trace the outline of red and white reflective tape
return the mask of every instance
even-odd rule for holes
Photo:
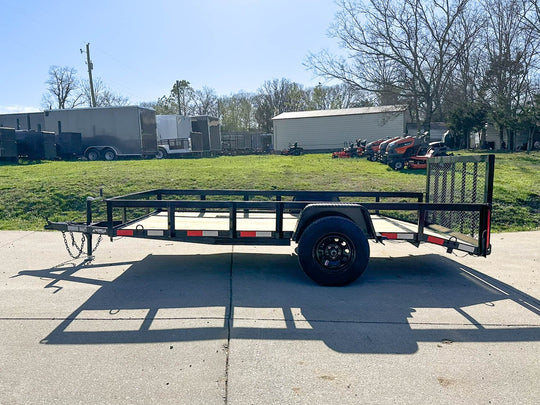
[[[447,240],[438,237],[432,236],[428,236],[427,238],[427,242],[443,246],[446,241]]]
[[[125,229],[120,229],[116,231],[116,235],[119,236],[133,236],[133,230]]]
[[[382,231],[381,236],[388,238],[386,239],[395,240],[414,240],[415,238],[415,234],[411,233],[393,233],[383,232]]]
[[[245,237],[264,237],[271,238],[272,236],[272,232],[270,231],[240,231],[240,237],[244,238]]]
[[[187,236],[190,237],[218,237],[219,233],[218,231],[202,230],[188,230],[187,232]]]

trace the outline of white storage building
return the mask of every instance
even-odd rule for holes
[[[365,139],[369,142],[377,139],[402,135],[405,131],[407,106],[401,105],[390,105],[392,106],[368,107],[346,109],[293,112],[283,113],[273,118],[274,132],[274,150],[280,150],[285,149],[296,142],[306,150],[315,151],[325,151],[339,149],[359,139]]]

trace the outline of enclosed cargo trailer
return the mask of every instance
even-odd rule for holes
[[[321,285],[343,285],[354,281],[367,267],[370,254],[368,240],[377,242],[392,241],[409,242],[416,247],[425,242],[444,247],[448,253],[456,250],[480,257],[491,254],[490,235],[493,185],[494,155],[459,157],[439,157],[428,160],[426,192],[288,191],[225,190],[180,190],[158,189],[105,199],[107,217],[105,221],[93,222],[91,205],[100,199],[87,199],[87,223],[61,222],[49,222],[44,228],[70,232],[81,232],[84,237],[81,244],[77,257],[83,253],[85,239],[87,256],[93,255],[92,236],[129,237],[216,244],[247,245],[288,245],[293,241],[299,244],[297,250],[300,265],[309,277]]]
[[[81,133],[82,146],[84,155],[90,160],[113,160],[117,157],[126,156],[134,157],[155,156],[157,152],[156,116],[154,110],[135,106],[121,107],[86,108],[57,110],[48,110],[44,112],[45,127],[49,130],[54,130],[58,135],[64,132],[70,132]]]
[[[18,157],[15,129],[13,128],[0,127],[0,160],[9,161],[16,161]]]
[[[190,136],[192,129],[191,118],[187,116],[177,115],[157,115],[156,117],[158,144],[158,152],[156,156],[158,159],[166,158],[170,155],[175,155],[188,154],[192,152],[190,140]]]
[[[55,138],[55,133],[47,131],[20,130],[15,132],[17,144],[17,150],[18,156],[34,160],[54,160],[57,156]]]

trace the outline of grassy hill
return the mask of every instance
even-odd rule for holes
[[[64,161],[29,162],[16,165],[6,164],[0,166],[0,230],[43,230],[44,216],[53,220],[84,220],[85,200],[87,196],[97,196],[101,187],[106,197],[157,188],[195,189],[199,188],[323,190],[394,191],[424,191],[426,178],[425,171],[394,171],[387,166],[362,159],[331,159],[329,154],[315,154],[296,157],[272,155],[240,156],[196,159],[144,160],[122,160],[110,162]],[[497,154],[495,174],[493,231],[540,230],[540,153]]]

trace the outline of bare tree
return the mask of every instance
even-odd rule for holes
[[[209,115],[217,117],[218,115],[218,98],[214,89],[205,86],[200,90],[194,90],[194,113],[198,115]]]
[[[484,90],[492,111],[491,115],[499,129],[500,144],[504,142],[504,133],[507,133],[508,146],[512,151],[514,148],[514,134],[519,124],[517,115],[533,98],[533,90],[531,80],[531,73],[538,69],[540,43],[535,31],[530,29],[525,29],[527,12],[521,0],[482,0],[482,4],[488,16],[488,26],[485,32],[485,47],[487,51],[489,62],[484,81]]]
[[[96,107],[121,106],[125,106],[129,104],[129,99],[113,92],[113,91],[108,88],[100,78],[93,79],[94,88],[94,92],[96,103]],[[88,80],[83,80],[81,83],[82,100],[90,106],[92,106],[91,97],[90,85]]]
[[[71,67],[50,66],[49,71],[49,77],[46,83],[48,85],[46,94],[44,94],[42,103],[45,108],[53,108],[53,106],[59,109],[72,108],[82,104],[83,102],[80,91],[78,93],[79,83],[76,74],[76,70]]]
[[[540,38],[540,0],[522,0],[522,2],[524,13],[524,21],[526,29],[532,30],[536,37],[536,38]]]
[[[349,108],[371,105],[371,101],[359,90],[347,84],[343,84],[331,86],[324,86],[319,83],[318,85],[311,89],[307,90],[309,97],[309,109],[319,110]]]
[[[223,127],[223,131],[228,132],[250,132],[256,127],[255,114],[254,96],[251,94],[243,92],[238,93],[227,97],[223,97],[219,99],[219,112]]]
[[[467,36],[476,35],[478,31],[464,32],[459,30],[457,22],[466,11],[469,0],[339,0],[340,10],[330,31],[331,36],[337,38],[347,53],[347,57],[337,57],[325,52],[309,55],[306,65],[319,75],[328,78],[335,78],[358,88],[376,93],[381,100],[407,98],[410,102],[411,108],[420,110],[412,113],[419,119],[423,118],[424,129],[429,130],[433,114],[440,106],[443,95],[465,45],[472,39]]]
[[[289,81],[288,79],[283,78],[264,82],[263,86],[259,89],[255,100],[256,108],[255,117],[259,126],[263,131],[270,132],[272,128],[272,118],[281,113],[291,111],[299,111],[306,110],[308,103],[308,95],[300,84]]]

